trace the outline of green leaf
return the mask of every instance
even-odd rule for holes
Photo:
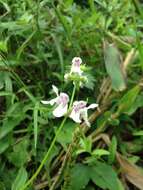
[[[138,94],[139,94],[140,90],[141,89],[139,85],[138,85],[134,87],[125,94],[118,103],[119,105],[117,112],[119,113],[123,113],[130,114],[130,110],[132,107],[136,99]]]
[[[128,114],[131,115],[135,112],[138,108],[143,107],[143,95],[138,95],[134,102],[128,111]]]
[[[23,110],[24,104],[19,102],[17,103],[16,103],[10,106],[5,115],[5,120],[4,118],[3,123],[1,127],[0,128],[0,141],[3,138],[9,133],[18,125],[19,125],[21,121],[23,121],[26,117],[26,115]]]
[[[39,108],[39,104],[38,101],[35,105],[34,110],[34,138],[35,150],[37,146],[37,142],[38,130],[38,112]]]
[[[7,134],[11,132],[23,119],[24,121],[25,116],[24,118],[24,115],[20,114],[22,115],[20,115],[15,118],[6,118],[6,119],[3,123],[3,125],[0,129],[0,139],[4,138]]]
[[[83,152],[87,152],[91,153],[92,146],[92,142],[91,138],[87,138],[83,139],[80,139],[80,147],[77,151],[77,154],[79,154]]]
[[[64,72],[64,66],[63,55],[62,50],[59,39],[53,34],[52,35],[52,36],[54,40],[55,45],[59,58],[61,69],[61,74],[63,78]]]
[[[90,174],[92,180],[95,184],[103,189],[115,190],[119,190],[118,178],[115,172],[112,168],[111,166],[101,162],[96,162],[95,166],[91,167]]]
[[[89,175],[90,171],[88,166],[80,164],[77,164],[72,168],[70,176],[70,181],[71,189],[74,190],[80,190],[82,189],[88,184],[90,177]]]
[[[108,74],[110,77],[112,82],[112,86],[114,90],[119,91],[121,91],[125,89],[126,87],[125,79],[123,73],[123,72],[121,68],[121,61],[119,53],[117,49],[114,44],[110,44],[107,42],[105,42],[104,47],[105,66]]]
[[[125,190],[123,185],[121,181],[118,179],[118,184],[119,190]]]
[[[109,151],[102,149],[97,149],[93,151],[92,154],[92,155],[97,156],[109,155],[110,154]]]
[[[57,141],[64,147],[65,151],[67,147],[67,144],[71,143],[72,141],[73,134],[76,126],[72,121],[67,121],[69,122],[66,122],[63,128],[60,132],[57,138]]]
[[[20,190],[20,189],[24,184],[26,182],[28,175],[27,177],[27,172],[25,168],[21,167],[19,170],[16,178],[12,185],[12,190]]]
[[[141,130],[133,132],[133,135],[136,136],[143,136],[143,130]]]
[[[8,50],[7,47],[7,40],[3,41],[0,41],[0,51],[6,52],[6,54]]]
[[[9,135],[4,138],[0,140],[0,154],[1,154],[9,147],[11,143],[11,138],[10,140]]]
[[[26,139],[24,139],[15,145],[14,144],[13,150],[14,151],[8,154],[8,158],[11,163],[17,167],[22,167],[28,160],[29,156],[27,150],[29,141],[27,140],[29,139],[24,138]]]
[[[116,154],[117,144],[117,140],[115,136],[114,135],[109,146],[109,150],[110,154],[108,157],[108,163],[111,164],[114,162]]]
[[[91,11],[94,12],[95,11],[94,0],[88,0],[90,7]]]

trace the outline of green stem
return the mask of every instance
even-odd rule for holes
[[[86,137],[80,125],[78,125],[78,128],[81,136],[85,141],[86,139]]]
[[[65,123],[68,116],[69,115],[66,115],[63,120],[58,130],[57,131],[55,136],[48,150],[41,163],[36,171],[33,175],[27,182],[20,190],[25,190],[36,178],[40,172],[44,165],[48,159],[52,151],[58,136],[60,133]],[[67,110],[70,110],[74,99],[76,88],[75,84],[74,86],[70,102],[69,109]]]

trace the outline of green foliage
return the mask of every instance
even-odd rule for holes
[[[128,115],[128,111],[132,108],[132,106],[134,103],[137,97],[137,96],[139,93],[141,89],[140,90],[140,85],[139,87],[138,85],[134,87],[130,90],[123,96],[119,102],[119,104],[118,111],[116,112],[123,113],[127,113]]]
[[[8,158],[10,162],[14,165],[19,168],[25,165],[28,160],[29,156],[28,155],[27,149],[29,141],[26,139],[22,139],[22,141],[21,141],[17,144],[13,146],[13,150],[10,154],[9,152]]]
[[[108,159],[108,163],[111,164],[115,161],[116,154],[117,148],[117,140],[115,136],[113,136],[111,143],[109,147],[109,151],[110,153]]]
[[[18,172],[18,174],[15,180],[12,185],[12,190],[19,190],[25,182],[27,179],[27,173],[25,169],[26,168],[21,167]]]
[[[120,190],[124,188],[123,187],[116,174],[112,167],[104,163],[96,161],[94,165],[92,166],[77,164],[72,168],[70,176],[71,180],[70,189],[75,189],[77,190],[86,189],[86,185],[88,184],[89,180],[92,180],[96,185],[102,189],[116,190]]]
[[[42,0],[0,0],[0,115],[0,190],[20,190],[30,177],[34,175],[38,167],[41,163],[52,142],[54,137],[58,130],[61,122],[61,118],[54,118],[52,112],[54,108],[51,106],[43,106],[40,101],[54,98],[51,92],[51,87],[54,83],[61,91],[72,95],[72,84],[64,81],[64,74],[70,70],[72,57],[79,56],[83,59],[82,71],[84,71],[87,80],[83,87],[77,90],[75,96],[75,100],[84,100],[94,104],[98,99],[99,107],[98,111],[90,111],[92,123],[90,129],[84,126],[78,131],[75,123],[68,118],[62,129],[56,139],[48,160],[43,165],[38,176],[32,184],[33,189],[50,189],[60,172],[60,175],[55,188],[60,189],[67,185],[70,190],[78,190],[82,189],[91,190],[97,189],[122,190],[127,188],[132,189],[136,189],[138,176],[132,176],[134,183],[126,177],[130,174],[126,172],[124,180],[121,178],[123,169],[117,158],[117,152],[119,152],[128,160],[133,163],[142,166],[143,128],[143,117],[142,69],[143,63],[142,24],[143,13],[142,15],[143,4],[138,0],[126,1],[128,0],[112,0],[109,2],[106,0],[62,0],[58,1]],[[65,164],[59,173],[58,172],[64,162]],[[132,169],[131,174],[135,174]],[[76,131],[79,132],[74,136]],[[108,137],[111,142],[109,144]],[[69,146],[73,147],[69,150]],[[127,179],[130,183],[126,182]]]
[[[123,76],[123,71],[121,64],[121,58],[119,53],[117,49],[114,45],[115,44],[108,44],[106,41],[104,47],[105,64],[107,72],[108,73],[110,77],[112,82],[112,86],[114,90],[119,91],[121,91],[125,89],[126,88],[125,79],[124,74]]]
[[[84,189],[85,187],[88,183],[90,178],[89,173],[89,168],[87,166],[80,164],[76,164],[78,165],[75,165],[73,169],[72,168],[70,176],[71,180],[70,189],[81,190],[79,189]]]

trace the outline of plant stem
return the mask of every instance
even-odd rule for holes
[[[58,130],[57,131],[55,136],[48,150],[41,163],[36,171],[33,175],[27,182],[20,190],[25,190],[36,178],[40,172],[44,165],[48,159],[52,151],[58,136],[60,133],[62,129],[63,128],[68,116],[69,115],[66,115],[63,120]],[[70,110],[73,102],[76,90],[76,86],[74,84],[74,86],[70,102],[69,109],[67,110]]]
[[[61,168],[60,168],[56,177],[54,181],[49,190],[54,190],[56,186],[60,180],[64,171],[65,167],[66,168],[67,163],[71,158],[71,154],[72,156],[73,149],[75,145],[76,142],[76,145],[78,140],[79,140],[77,137],[77,136],[79,132],[79,130],[77,130],[79,126],[78,124],[77,127],[76,127],[73,135],[73,139],[70,145],[69,145],[63,160],[62,163]]]

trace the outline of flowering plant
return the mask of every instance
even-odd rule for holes
[[[98,104],[95,103],[88,106],[86,101],[80,100],[81,101],[77,101],[71,102],[74,104],[71,104],[70,108],[71,110],[69,115],[69,119],[70,118],[77,123],[81,123],[82,121],[83,120],[87,126],[90,126],[90,124],[88,120],[88,110],[91,109],[98,107]],[[53,111],[53,115],[56,117],[61,117],[67,114],[68,114],[68,107],[69,97],[67,93],[61,92],[59,95],[59,91],[57,87],[53,85],[52,86],[53,90],[57,97],[52,99],[48,101],[43,101],[42,99],[41,103],[46,104],[55,105],[55,107]],[[70,72],[65,74],[64,79],[65,77],[65,80],[72,80],[75,87],[79,86],[83,86],[86,81],[88,80],[86,76],[84,76],[84,72],[81,69],[82,59],[79,57],[74,57],[72,61],[72,64]]]
[[[56,96],[50,100],[42,100],[41,103],[45,105],[49,105],[53,106],[53,115],[58,118],[64,116],[64,118],[60,126],[56,132],[56,134],[48,150],[39,167],[35,173],[24,186],[21,190],[22,190],[26,189],[29,184],[33,182],[33,181],[37,176],[48,159],[54,147],[56,141],[66,121],[67,117],[71,118],[74,122],[79,123],[83,122],[84,121],[87,126],[90,127],[90,123],[88,119],[88,110],[90,109],[94,109],[98,107],[98,104],[94,103],[88,106],[87,107],[87,102],[83,100],[75,101],[74,100],[75,93],[77,89],[84,86],[84,85],[88,80],[87,76],[85,75],[81,65],[83,60],[79,57],[74,57],[72,61],[72,65],[69,73],[66,73],[64,77],[66,82],[67,81],[72,81],[74,86],[71,98],[69,98],[68,94],[64,92],[59,93],[59,89],[54,85],[52,85],[53,92],[57,95]]]
[[[55,107],[53,111],[53,115],[56,117],[61,117],[67,114],[68,114],[68,107],[69,97],[67,93],[61,92],[59,95],[59,91],[57,87],[53,85],[52,86],[53,90],[57,97],[52,99],[48,101],[43,101],[42,99],[41,103],[46,104],[55,105]],[[86,101],[81,100],[79,101],[74,101],[73,105],[71,107],[71,111],[69,115],[70,118],[77,123],[81,123],[83,119],[87,126],[90,126],[90,124],[88,120],[88,110],[91,109],[98,107],[98,104],[95,104],[95,103],[88,106]],[[65,80],[72,80],[75,86],[79,84],[80,86],[83,85],[84,81],[83,79],[88,80],[84,75],[83,70],[82,72],[81,67],[82,59],[79,57],[74,57],[72,61],[72,64],[70,72],[65,74]],[[78,82],[77,80],[78,77]]]

